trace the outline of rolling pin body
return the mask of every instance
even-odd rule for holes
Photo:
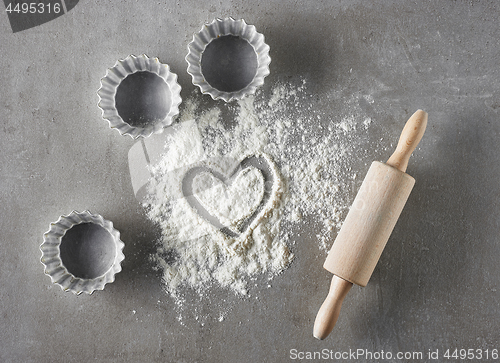
[[[341,228],[324,264],[325,269],[343,279],[361,286],[366,286],[390,235],[401,213],[415,182],[414,178],[403,172],[391,166],[375,161],[371,166]]]

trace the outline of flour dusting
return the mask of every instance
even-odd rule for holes
[[[349,166],[356,144],[351,136],[355,132],[359,135],[366,134],[372,121],[356,106],[349,114],[323,116],[309,106],[310,95],[304,82],[299,86],[281,84],[274,87],[270,95],[261,90],[255,95],[229,105],[213,104],[209,107],[202,106],[203,97],[197,93],[187,100],[166,143],[164,152],[158,164],[151,167],[152,176],[145,205],[148,217],[161,228],[161,239],[154,259],[162,272],[166,289],[182,307],[187,289],[209,298],[209,290],[214,284],[230,290],[247,297],[258,276],[266,275],[269,280],[289,267],[294,257],[292,227],[312,218],[316,224],[318,248],[326,253],[331,244],[349,204],[344,191],[356,176],[351,174]],[[260,170],[250,167],[241,169],[230,178],[224,178],[247,157],[258,154],[270,162],[274,182],[267,184]],[[196,167],[207,168],[192,180],[194,197],[220,226],[211,222],[196,210],[183,193],[182,181],[185,174]],[[222,226],[237,232],[233,235],[224,232]],[[220,313],[217,319],[223,322],[226,313]],[[263,204],[265,192],[269,199]],[[264,288],[272,286],[266,282]],[[247,223],[251,216],[256,217]]]

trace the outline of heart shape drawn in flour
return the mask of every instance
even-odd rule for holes
[[[182,193],[192,208],[202,217],[228,236],[235,238],[249,229],[253,224],[272,209],[277,198],[279,198],[278,186],[280,182],[276,167],[269,157],[264,154],[247,156],[232,170],[226,175],[206,165],[197,166],[188,170],[182,181]]]

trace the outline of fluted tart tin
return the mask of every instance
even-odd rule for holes
[[[102,111],[102,117],[109,122],[110,128],[118,130],[121,135],[128,135],[135,139],[149,136],[156,133],[161,133],[166,126],[172,124],[174,118],[179,112],[179,106],[182,100],[180,94],[181,88],[177,81],[177,75],[171,72],[169,66],[161,63],[157,58],[151,58],[144,54],[139,56],[131,55],[122,60],[118,60],[115,65],[107,70],[106,74],[101,80],[101,86],[97,93],[100,99],[98,105]]]
[[[120,239],[120,233],[113,227],[113,223],[96,214],[87,211],[81,212],[73,211],[69,215],[60,217],[57,221],[50,224],[50,228],[43,236],[44,240],[40,247],[42,254],[41,261],[44,266],[44,271],[51,279],[54,284],[58,285],[65,291],[69,291],[78,295],[82,293],[90,294],[96,290],[103,290],[105,285],[114,281],[116,274],[121,271],[121,263],[125,258],[123,254],[124,243]]]
[[[269,66],[271,59],[269,55],[270,48],[265,42],[264,35],[257,32],[256,27],[248,24],[242,19],[227,18],[223,19],[217,18],[212,23],[204,25],[198,33],[194,34],[193,39],[189,44],[186,59],[188,65],[187,72],[191,75],[193,84],[199,87],[203,94],[209,94],[214,100],[221,99],[227,102],[240,99],[248,95],[254,94],[257,88],[264,83],[264,78],[270,73]]]

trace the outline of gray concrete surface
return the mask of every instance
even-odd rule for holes
[[[5,13],[0,14],[0,174],[0,362],[288,362],[297,357],[293,352],[347,351],[361,349],[376,352],[423,352],[423,361],[430,361],[426,354],[439,350],[441,362],[446,349],[474,349],[485,353],[500,348],[500,66],[500,8],[496,1],[228,1],[82,1],[65,15],[43,25],[13,34]],[[193,314],[179,322],[173,301],[162,291],[160,277],[148,260],[156,233],[133,196],[126,156],[134,141],[108,128],[97,107],[99,80],[115,61],[128,55],[145,53],[169,64],[178,75],[184,98],[194,90],[184,62],[187,44],[204,23],[223,16],[243,17],[265,35],[271,50],[271,72],[264,87],[269,90],[275,82],[307,80],[313,96],[311,106],[331,114],[342,112],[342,98],[358,92],[372,95],[374,102],[358,104],[373,121],[367,146],[375,143],[387,151],[364,149],[353,169],[363,175],[366,163],[387,158],[400,130],[400,122],[419,107],[429,112],[429,127],[408,169],[418,182],[367,288],[354,287],[345,302],[337,327],[329,338],[320,342],[312,337],[312,322],[327,291],[330,275],[321,267],[326,254],[318,249],[309,226],[304,224],[302,237],[295,236],[295,262],[255,299],[241,299],[221,290],[217,300],[194,307],[208,316],[223,302],[233,307],[225,320],[196,321]],[[124,267],[114,283],[91,296],[73,296],[52,285],[43,272],[38,249],[49,223],[72,210],[89,209],[113,221],[126,245]]]

